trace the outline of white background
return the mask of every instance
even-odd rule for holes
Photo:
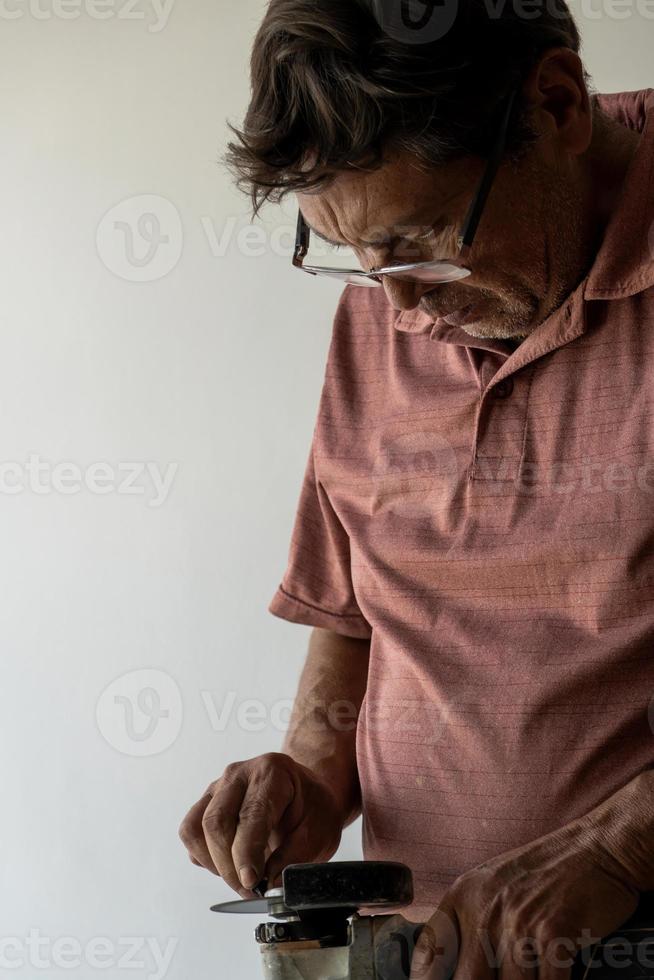
[[[290,533],[317,406],[338,287],[291,271],[288,246],[253,257],[231,235],[223,255],[215,254],[230,219],[239,230],[249,224],[248,202],[218,163],[227,137],[226,118],[238,123],[248,102],[248,51],[264,6],[256,0],[178,0],[166,17],[144,2],[130,11],[118,0],[102,21],[71,0],[55,14],[49,0],[5,0],[0,17],[0,193],[1,197],[0,502],[1,786],[0,932],[16,978],[157,976],[146,946],[133,956],[143,967],[127,971],[125,937],[177,946],[166,975],[175,980],[254,980],[260,971],[251,918],[220,920],[207,907],[232,895],[222,882],[190,864],[176,834],[185,810],[229,762],[281,747],[282,733],[273,718],[249,732],[235,714],[244,701],[256,697],[268,708],[293,697],[310,630],[274,619],[266,609],[285,566]],[[572,5],[583,33],[585,61],[601,92],[650,87],[654,5],[647,20],[634,4],[589,3]],[[171,267],[152,281],[133,281],[149,269],[125,263],[112,221],[133,219],[138,203],[110,210],[143,194],[164,198],[163,225]],[[126,735],[128,703],[141,686],[158,689],[167,714],[150,741]],[[175,470],[171,488],[159,505],[142,474],[130,493],[120,492],[119,465],[148,462]],[[270,208],[257,228],[294,230],[293,198],[280,210]],[[31,454],[46,467],[68,462],[78,469],[41,473],[12,493]],[[89,468],[100,462],[116,468],[115,484],[101,494]],[[359,823],[346,832],[339,857],[360,857]],[[52,942],[68,936],[81,947],[81,965],[74,969],[75,952],[54,954]],[[89,962],[97,937],[106,937],[103,970]],[[228,697],[235,704],[222,729],[216,721]],[[148,718],[136,711],[133,730],[145,732]],[[148,249],[135,237],[135,254]]]

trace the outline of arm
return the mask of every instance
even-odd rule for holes
[[[343,827],[351,824],[361,812],[361,802],[355,748],[357,719],[366,689],[369,662],[370,640],[344,636],[326,629],[314,628],[310,638],[308,654],[301,676],[290,722],[282,751],[314,772],[332,787],[342,803],[346,817]]]
[[[360,811],[360,794],[355,752],[356,720],[366,690],[370,641],[346,637],[326,629],[314,628],[283,750],[229,764],[220,778],[212,782],[184,818],[179,833],[193,863],[221,876],[241,897],[251,897],[254,884],[267,877],[271,886],[277,885],[286,864],[329,861],[338,848],[343,828],[352,822]]]

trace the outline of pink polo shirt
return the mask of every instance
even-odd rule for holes
[[[654,762],[649,700],[654,694],[654,89],[600,96],[603,108],[642,136],[591,270],[565,302],[513,351],[504,341],[477,339],[460,328],[440,327],[421,310],[397,312],[380,289],[345,287],[337,306],[320,405],[284,577],[268,608],[278,617],[371,640],[369,681],[357,729],[357,756],[362,790],[364,857],[405,862],[413,869],[416,897],[407,917],[424,920],[459,874],[500,853],[530,841],[583,814]]]

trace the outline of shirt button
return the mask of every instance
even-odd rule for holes
[[[504,398],[510,396],[513,390],[513,379],[509,377],[504,379],[503,379],[494,386],[493,392],[497,398]]]

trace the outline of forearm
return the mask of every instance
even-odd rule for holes
[[[328,630],[315,628],[312,632],[306,661],[302,672],[289,726],[282,750],[300,763],[313,771],[330,786],[345,810],[345,827],[353,822],[360,813],[361,803],[355,748],[357,719],[366,689],[369,659],[370,641],[343,636]]]
[[[640,892],[654,890],[654,770],[647,770],[636,777],[580,820],[580,825],[589,834],[589,839],[597,844],[616,861],[625,882]]]

